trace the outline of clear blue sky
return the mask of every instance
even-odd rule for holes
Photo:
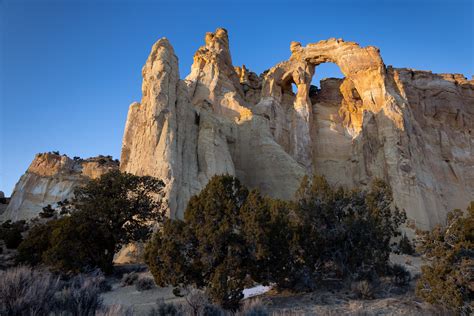
[[[0,189],[9,195],[14,185],[27,168],[36,153],[57,150],[70,156],[88,157],[103,154],[119,158],[123,131],[129,104],[141,99],[141,69],[154,42],[164,36],[169,38],[179,58],[182,78],[188,73],[195,50],[203,44],[204,33],[221,26],[229,30],[233,61],[235,65],[245,64],[258,73],[289,57],[289,43],[296,39],[304,44],[334,37],[380,47],[385,64],[439,72],[462,73],[469,78],[474,74],[473,65],[473,1],[415,1],[252,1],[190,1],[186,2],[174,1],[42,1],[0,0]],[[337,66],[319,66],[316,80],[331,76],[340,76]]]

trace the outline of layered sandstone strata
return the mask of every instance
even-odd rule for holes
[[[124,133],[120,169],[138,175],[151,175],[164,180],[170,217],[182,218],[188,199],[200,191],[212,176],[218,174],[235,174],[247,187],[258,188],[264,193],[277,198],[292,199],[304,175],[323,174],[331,184],[352,188],[363,188],[376,178],[382,178],[391,185],[396,203],[422,229],[444,221],[447,212],[455,208],[465,208],[474,197],[474,138],[472,134],[474,122],[474,81],[457,74],[434,74],[430,72],[386,67],[378,49],[336,39],[326,40],[304,46],[296,42],[290,44],[290,58],[258,75],[243,66],[233,66],[226,29],[218,29],[213,33],[206,33],[203,46],[195,53],[190,74],[183,80],[179,78],[178,60],[169,41],[165,37],[156,42],[143,68],[142,100],[130,106]],[[93,159],[76,161],[63,156],[44,154],[37,156],[16,187],[9,206],[1,218],[8,219],[32,218],[43,206],[69,197],[74,187],[86,178],[95,178],[116,165],[111,164],[101,165]],[[322,80],[320,88],[310,85],[320,63],[336,63],[346,78]]]
[[[184,80],[179,80],[178,61],[168,40],[162,39],[155,44],[143,69],[143,99],[130,107],[124,135],[120,170],[142,175],[150,175],[165,179],[171,217],[181,218],[190,196],[199,192],[213,175],[226,173],[236,176],[246,185],[278,198],[291,199],[304,174],[324,174],[331,183],[352,188],[364,187],[375,178],[382,178],[392,186],[396,202],[419,227],[427,228],[444,220],[446,212],[454,208],[464,208],[474,197],[474,160],[473,149],[474,83],[459,75],[438,75],[426,72],[386,67],[377,48],[368,46],[364,48],[355,43],[332,39],[304,46],[296,42],[290,44],[291,57],[259,76],[244,67],[233,67],[227,30],[219,29],[206,35],[205,44],[196,52],[190,75]],[[332,62],[339,66],[346,78],[324,80],[320,89],[310,85],[318,64]],[[292,92],[292,85],[297,85],[297,93]]]

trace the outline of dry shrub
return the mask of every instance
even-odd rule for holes
[[[55,294],[60,285],[59,279],[54,277],[48,272],[44,270],[34,270],[29,267],[20,266],[4,271],[0,271],[0,315],[47,315],[55,306]]]
[[[133,309],[126,307],[122,305],[111,305],[104,308],[100,311],[96,312],[96,316],[131,316],[135,313],[133,313]]]
[[[95,315],[96,310],[102,309],[102,300],[100,296],[99,278],[88,278],[83,275],[78,275],[70,280],[69,284],[58,293],[57,293],[55,298],[56,304],[56,309],[68,314],[77,315],[91,316]]]
[[[395,264],[391,266],[392,281],[395,285],[400,287],[408,285],[411,279],[411,276],[409,271],[402,265],[398,264]]]
[[[139,277],[139,275],[135,272],[131,272],[129,273],[125,273],[122,278],[121,283],[122,286],[127,286],[134,285],[137,281]]]
[[[103,290],[105,279],[98,271],[88,275],[79,274],[68,281],[61,281],[47,270],[33,269],[29,267],[21,266],[0,272],[0,315],[16,316],[25,315],[79,315],[83,316],[96,315],[112,315],[116,316],[125,315],[131,315],[131,312],[124,308],[114,307],[105,307],[102,303],[99,293]]]
[[[142,277],[144,278],[140,278],[136,281],[135,286],[138,291],[144,291],[152,289],[156,286],[154,281],[152,278],[146,277]]]
[[[270,315],[269,311],[268,310],[260,298],[256,298],[254,299],[248,299],[244,301],[239,312],[238,311],[237,316],[265,316]]]
[[[151,310],[148,314],[148,316],[182,316],[186,315],[183,310],[181,305],[179,305],[171,303],[167,303],[163,301],[159,301],[158,303],[157,301],[157,306]]]
[[[351,284],[351,288],[352,292],[356,295],[357,298],[364,299],[373,299],[374,297],[374,285],[366,280],[362,281],[354,282]]]

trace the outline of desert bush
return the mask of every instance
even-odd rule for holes
[[[365,275],[386,273],[389,265],[389,255],[391,251],[390,240],[394,237],[399,235],[399,227],[406,219],[406,214],[393,206],[393,199],[390,187],[380,180],[373,181],[368,191],[353,190],[348,191],[341,188],[333,189],[323,177],[314,176],[312,183],[306,177],[297,193],[295,209],[300,225],[298,238],[301,246],[299,261],[304,262],[307,267],[317,267],[312,271],[322,279],[329,277],[341,279],[352,275],[359,279],[366,279]]]
[[[255,298],[257,299],[248,299],[244,301],[238,313],[237,312],[237,316],[266,316],[270,315],[270,313],[267,308],[259,298]]]
[[[138,278],[138,279],[135,284],[136,289],[139,291],[143,291],[152,289],[156,286],[154,281],[153,279],[148,277],[143,277],[145,278]]]
[[[398,244],[398,249],[400,253],[408,255],[413,255],[415,254],[415,250],[410,240],[404,233]]]
[[[59,277],[55,276],[47,270],[41,270],[23,266],[19,266],[5,271],[0,271],[0,314],[9,316],[24,315],[94,315],[99,311],[105,311],[108,309],[102,305],[102,300],[99,295],[101,291],[101,282],[103,282],[103,276],[97,272],[87,275],[78,275],[67,281],[61,281]]]
[[[364,299],[373,299],[374,297],[374,288],[373,284],[366,280],[362,280],[364,281],[356,281],[351,284],[351,289],[354,294],[357,298]]]
[[[151,310],[148,314],[148,316],[183,316],[185,315],[182,311],[181,305],[177,305],[172,303],[167,303],[162,301],[158,301],[160,302],[157,302],[157,306]]]
[[[99,280],[95,278],[87,278],[83,275],[79,275],[72,278],[64,288],[56,294],[55,299],[56,307],[55,309],[63,314],[75,315],[94,316],[97,310],[102,309],[102,300],[99,295],[100,293]]]
[[[210,304],[206,304],[202,309],[202,313],[199,315],[206,316],[222,316],[226,315],[226,312],[220,307],[216,305]]]
[[[16,261],[21,264],[28,264],[34,266],[39,264],[43,261],[42,257],[44,252],[50,247],[50,240],[52,232],[58,225],[61,222],[57,221],[51,221],[44,224],[33,226],[27,233],[26,238],[22,241],[18,247],[18,252],[16,257]]]
[[[127,286],[134,285],[137,281],[139,277],[138,273],[137,273],[133,271],[129,273],[125,273],[122,277],[121,284],[123,286]]]
[[[26,231],[28,227],[25,220],[13,222],[9,219],[0,225],[0,240],[4,241],[6,248],[11,249],[16,249],[20,244],[23,240],[22,233]]]
[[[42,254],[42,262],[55,271],[64,273],[67,272],[77,273],[90,271],[96,268],[100,268],[103,272],[110,272],[112,268],[112,263],[115,246],[113,236],[107,228],[93,221],[85,219],[81,213],[75,213],[70,216],[59,219],[55,223],[55,227],[49,238],[49,247]]]
[[[230,309],[237,309],[240,300],[243,296],[242,292],[247,271],[246,264],[250,262],[245,241],[242,235],[239,217],[239,211],[247,196],[248,192],[237,179],[230,176],[212,177],[200,194],[191,198],[186,209],[184,221],[176,220],[166,220],[161,230],[157,232],[147,246],[145,252],[145,261],[154,277],[157,284],[161,286],[172,285],[176,287],[184,287],[191,285],[197,288],[206,288],[207,293],[213,302]]]
[[[41,212],[39,213],[39,217],[42,218],[48,219],[53,218],[57,216],[57,213],[55,209],[49,204],[47,206],[43,207]]]
[[[212,302],[230,310],[237,310],[243,296],[242,292],[249,278],[260,284],[274,283],[277,287],[300,291],[313,290],[320,280],[335,279],[376,280],[379,274],[389,272],[390,239],[399,235],[399,227],[407,217],[393,205],[392,192],[386,184],[375,180],[369,191],[332,189],[323,177],[315,177],[311,183],[306,177],[298,191],[296,201],[286,202],[263,197],[257,190],[249,192],[236,178],[229,176],[214,176],[201,192],[189,200],[184,220],[166,220],[160,230],[154,234],[145,249],[145,261],[159,286],[171,285],[178,288],[189,286],[205,290]]]
[[[391,267],[392,282],[397,286],[404,286],[408,285],[411,279],[411,277],[410,273],[403,265],[397,264],[393,264]]]
[[[422,273],[420,278],[417,283],[416,294],[430,303],[440,306],[444,308],[467,314],[474,312],[471,304],[474,300],[474,273],[473,269],[474,263],[474,202],[471,203],[464,215],[461,210],[454,210],[447,215],[447,222],[445,226],[438,225],[428,232],[419,232],[420,238],[419,252],[422,253],[429,262],[429,264],[422,266]]]
[[[132,316],[134,315],[133,310],[132,308],[126,307],[122,305],[119,305],[115,304],[117,305],[112,305],[104,307],[100,310],[96,311],[96,316]]]
[[[111,284],[107,281],[106,277],[100,269],[96,269],[91,271],[87,274],[85,274],[86,277],[93,280],[94,284],[98,287],[100,293],[104,293],[110,291],[112,288]]]
[[[18,260],[32,265],[43,263],[49,266],[56,271],[77,273],[87,271],[97,267],[108,273],[112,270],[113,255],[124,245],[132,241],[145,241],[151,232],[150,220],[161,222],[163,215],[161,208],[161,201],[155,196],[160,196],[163,186],[163,181],[150,177],[140,177],[117,171],[111,171],[97,179],[91,180],[84,186],[75,189],[73,201],[64,201],[58,204],[63,209],[67,209],[70,215],[38,225],[26,237],[20,245]]]
[[[30,267],[20,266],[4,271],[0,271],[0,315],[16,316],[25,315],[47,315],[55,306],[55,294],[59,287],[59,279],[52,276],[49,272],[41,270],[34,270]]]
[[[211,303],[209,298],[206,293],[200,290],[192,288],[185,289],[186,294],[184,296],[186,303],[182,305],[182,309],[185,314],[190,315],[215,316],[225,315],[225,311],[220,307]]]

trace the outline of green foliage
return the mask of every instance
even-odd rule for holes
[[[10,249],[16,249],[20,244],[23,240],[22,233],[26,231],[28,227],[24,220],[13,222],[9,220],[1,224],[0,229],[0,240],[4,241],[7,248]]]
[[[19,263],[25,263],[34,266],[42,263],[42,256],[45,251],[50,247],[50,240],[52,232],[58,225],[59,221],[51,221],[44,224],[33,226],[28,232],[27,236],[20,244],[18,248],[18,252],[15,260]]]
[[[306,177],[297,193],[297,201],[285,202],[264,197],[256,190],[249,192],[232,176],[214,176],[201,193],[191,199],[186,210],[184,220],[166,220],[160,230],[154,234],[146,246],[145,261],[159,286],[171,285],[178,287],[193,286],[205,289],[211,300],[227,309],[237,310],[246,280],[250,279],[263,284],[275,283],[278,287],[299,290],[313,289],[319,279],[352,277],[358,279],[376,278],[376,274],[387,272],[391,238],[399,234],[398,227],[405,219],[405,214],[394,208],[390,188],[382,182],[376,180],[368,192],[337,190],[332,189],[324,178],[316,176],[311,183]]]
[[[42,208],[42,212],[39,213],[39,217],[42,218],[48,219],[51,218],[56,217],[57,214],[55,209],[49,204],[48,205]]]
[[[411,276],[409,271],[402,265],[398,264],[395,264],[391,266],[391,270],[392,280],[395,285],[400,286],[404,286],[408,285],[411,279]]]
[[[315,177],[311,183],[305,178],[297,194],[295,211],[300,222],[299,233],[298,237],[302,250],[299,260],[305,264],[319,278],[331,277],[336,278],[343,278],[349,276],[356,279],[366,279],[377,273],[383,273],[387,272],[390,249],[390,239],[399,235],[398,227],[405,221],[406,215],[393,206],[392,192],[388,186],[381,181],[374,181],[368,192],[356,190],[348,191],[341,188],[336,190],[331,188],[325,179],[321,177]]]
[[[89,181],[86,186],[77,189],[72,203],[75,212],[80,212],[81,216],[95,223],[103,226],[111,235],[116,244],[116,251],[123,245],[133,241],[144,241],[148,239],[151,231],[150,221],[157,222],[161,222],[164,215],[161,210],[161,201],[159,197],[165,184],[160,180],[149,176],[137,176],[127,173],[122,173],[119,171],[111,171],[97,179]]]
[[[408,255],[413,255],[415,254],[415,250],[410,240],[406,235],[407,234],[403,234],[403,236],[400,240],[398,245],[398,249],[400,252],[400,253]]]
[[[448,214],[446,226],[437,226],[428,232],[420,232],[421,237],[419,251],[429,260],[430,264],[422,266],[422,274],[417,283],[416,294],[422,298],[433,304],[439,305],[445,308],[468,314],[473,311],[472,303],[474,299],[474,274],[473,270],[474,264],[474,201],[470,204],[465,215],[461,210],[454,210]]]
[[[199,288],[206,286],[208,294],[214,302],[230,309],[235,309],[243,296],[244,280],[247,273],[247,267],[249,256],[242,230],[239,212],[246,199],[248,192],[237,179],[230,176],[216,177],[212,178],[199,195],[192,197],[186,210],[184,222],[168,220],[164,222],[162,229],[156,234],[148,244],[145,251],[145,261],[148,265],[158,285],[186,286],[191,284]]]
[[[160,195],[163,185],[162,181],[149,177],[140,177],[117,171],[112,171],[95,180],[90,180],[84,187],[78,188],[72,201],[64,201],[59,205],[63,211],[68,210],[69,215],[38,225],[31,230],[19,248],[18,261],[33,264],[45,263],[56,271],[76,273],[98,267],[105,272],[111,272],[114,253],[118,251],[121,246],[132,241],[145,241],[151,233],[150,221],[160,222],[164,216],[160,209],[161,203],[156,197]]]
[[[252,260],[251,268],[249,273],[254,281],[266,285],[270,283],[275,283],[282,287],[292,287],[292,284],[301,267],[297,255],[299,248],[294,239],[295,238],[297,229],[296,224],[289,214],[292,212],[290,203],[261,196],[259,192],[255,190],[251,191],[242,207],[240,214],[242,223],[242,233]]]
[[[107,273],[111,273],[113,257],[116,245],[112,236],[106,228],[91,220],[84,219],[81,213],[74,213],[69,217],[65,217],[57,221],[55,229],[51,232],[48,249],[42,255],[42,262],[47,265],[55,271],[78,273],[82,271],[87,271],[98,268]]]

